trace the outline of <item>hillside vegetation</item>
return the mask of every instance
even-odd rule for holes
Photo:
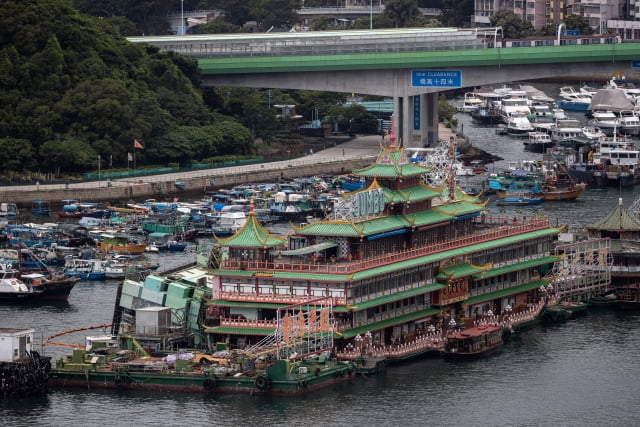
[[[128,43],[120,34],[121,19],[100,19],[79,14],[64,0],[4,0],[0,9],[0,146],[1,173],[6,174],[12,171],[79,172],[97,168],[97,159],[102,159],[102,168],[127,166],[128,154],[134,151],[134,140],[138,140],[145,148],[135,150],[140,163],[181,163],[213,156],[248,153],[251,148],[251,131],[231,118],[212,113],[205,104],[199,88],[199,75],[196,62],[149,46]]]

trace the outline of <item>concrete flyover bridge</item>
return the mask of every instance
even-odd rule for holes
[[[597,41],[574,35],[571,39],[560,38],[517,42],[521,47],[501,47],[498,29],[414,28],[404,29],[337,31],[292,33],[229,34],[182,36],[138,37],[128,38],[131,42],[146,43],[198,59],[204,85],[242,87],[318,90],[386,96],[394,98],[395,134],[408,146],[425,146],[438,141],[437,110],[437,93],[448,89],[554,77],[569,77],[621,72],[628,75],[640,57],[640,43],[622,43],[614,36],[601,36]]]

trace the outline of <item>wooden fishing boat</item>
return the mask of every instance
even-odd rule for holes
[[[483,355],[500,347],[503,343],[502,335],[503,331],[501,325],[484,325],[465,329],[458,331],[449,332],[446,337],[445,346],[444,351],[446,355],[458,358],[462,358],[473,357]]]
[[[127,236],[119,236],[108,234],[103,234],[100,240],[96,242],[99,250],[103,252],[111,252],[135,255],[144,254],[147,244],[145,243],[137,243],[129,240]]]
[[[123,207],[107,206],[107,209],[113,212],[128,213],[148,213],[149,209],[140,207]]]
[[[584,191],[587,187],[587,183],[578,183],[566,188],[559,188],[551,186],[546,186],[542,188],[542,196],[545,201],[553,201],[574,200],[580,196]]]

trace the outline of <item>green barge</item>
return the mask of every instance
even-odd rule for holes
[[[88,389],[106,389],[218,393],[272,394],[285,395],[299,394],[349,380],[356,375],[356,363],[339,361],[327,354],[318,354],[295,360],[252,361],[240,353],[234,354],[225,353],[225,357],[214,357],[204,354],[188,354],[189,360],[180,359],[180,355],[188,352],[177,353],[177,359],[172,360],[167,356],[140,355],[138,351],[104,348],[88,350],[76,348],[70,356],[56,360],[56,367],[49,372],[49,386],[54,387],[72,387]]]

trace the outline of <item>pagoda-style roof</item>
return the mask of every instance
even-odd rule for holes
[[[370,236],[376,234],[408,227],[419,227],[478,215],[484,209],[484,205],[480,205],[464,201],[459,201],[440,206],[436,209],[427,210],[405,215],[393,215],[364,220],[356,222],[323,220],[314,222],[302,227],[294,227],[296,234],[305,235],[355,237]]]
[[[607,216],[600,220],[592,224],[587,226],[587,230],[610,231],[636,231],[640,232],[640,220],[631,214],[624,206],[621,198],[619,198],[619,202],[615,209]]]
[[[305,235],[333,236],[348,237],[370,236],[370,235],[411,226],[410,222],[402,216],[398,215],[386,216],[358,222],[336,221],[325,220],[321,221],[317,221],[300,228],[294,227],[296,234]]]
[[[419,165],[410,161],[403,149],[394,147],[386,148],[383,147],[375,162],[371,165],[363,169],[351,172],[357,176],[393,178],[406,177],[420,175],[430,172],[432,168]]]
[[[264,229],[255,216],[254,212],[250,212],[245,223],[234,235],[227,238],[217,238],[218,242],[223,246],[228,247],[250,247],[257,248],[272,247],[284,244],[287,239],[286,237],[279,238],[271,234]]]
[[[479,266],[473,265],[467,262],[460,262],[458,263],[451,263],[440,267],[439,272],[436,277],[437,280],[447,280],[464,277],[470,276],[481,273],[485,271],[491,267],[491,263],[484,266]]]
[[[439,196],[439,192],[427,186],[420,185],[413,187],[407,188],[400,190],[393,190],[383,187],[382,187],[385,194],[385,198],[388,202],[397,203],[401,203],[409,201],[416,201],[433,198]]]

